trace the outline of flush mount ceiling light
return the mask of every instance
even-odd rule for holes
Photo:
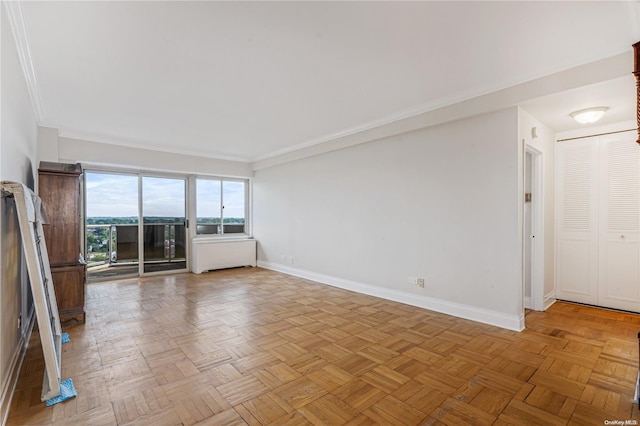
[[[582,110],[576,111],[569,115],[580,124],[588,124],[596,122],[601,119],[604,114],[608,109],[607,107],[595,107]]]

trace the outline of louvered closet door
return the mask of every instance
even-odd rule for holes
[[[557,234],[556,255],[557,259],[556,280],[556,298],[590,304],[597,304],[598,296],[597,280],[598,276],[598,248],[597,241],[598,233],[597,210],[597,143],[584,140],[562,142],[557,145],[557,191],[556,204],[558,213],[556,230]]]
[[[611,135],[600,139],[600,158],[599,225],[599,254],[598,305],[608,307],[640,312],[640,241],[639,237],[640,225],[640,149],[632,135]]]

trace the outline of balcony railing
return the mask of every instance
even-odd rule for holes
[[[198,235],[207,234],[220,234],[222,229],[225,234],[241,234],[245,232],[245,225],[242,223],[228,223],[222,224],[218,223],[214,224],[204,223],[197,223],[197,231],[196,231]]]
[[[139,263],[138,240],[138,224],[99,224],[99,225],[86,225],[87,239],[87,260],[89,268],[96,266],[108,264],[135,264]],[[184,224],[166,223],[155,223],[143,225],[143,253],[145,263],[152,262],[164,262],[185,261],[186,255],[185,245],[186,241],[186,228]]]

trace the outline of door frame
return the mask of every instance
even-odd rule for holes
[[[523,237],[522,241],[523,263],[522,269],[523,273],[523,306],[524,304],[526,275],[526,244],[527,240],[531,240],[531,284],[530,309],[541,311],[545,310],[544,303],[544,249],[545,245],[544,236],[544,187],[543,182],[544,172],[544,156],[543,152],[530,145],[525,142],[524,157],[524,171],[525,177],[529,172],[526,165],[526,156],[531,154],[531,194],[532,194],[530,211],[531,221],[531,236],[525,235],[525,226],[522,227]],[[523,225],[525,222],[525,210],[523,207]],[[525,179],[523,179],[523,188],[524,184]]]
[[[82,247],[82,252],[88,260],[87,245],[87,212],[88,204],[87,200],[88,196],[87,176],[89,173],[122,176],[128,176],[138,178],[138,171],[126,169],[122,169],[99,166],[100,165],[83,164],[83,171],[81,187],[82,187],[82,218],[83,225],[82,232],[83,236]],[[129,278],[134,277],[133,274],[127,274],[122,276],[122,278]],[[138,202],[138,211],[137,216],[139,220],[139,199]],[[139,188],[136,194],[139,198]],[[139,277],[139,271],[136,276],[135,277]],[[138,246],[140,245],[140,241],[138,241]]]
[[[191,194],[191,190],[190,175],[173,173],[168,173],[146,170],[110,167],[106,166],[87,164],[83,171],[86,172],[121,175],[135,176],[138,180],[138,186],[137,190],[138,202],[138,277],[146,276],[175,274],[187,272],[190,272],[191,268],[190,255],[191,257],[191,239],[190,228],[188,225],[185,234],[186,238],[185,245],[186,268],[181,269],[153,272],[144,272],[144,236],[142,186],[142,177],[154,177],[176,179],[184,180],[185,186],[185,220],[188,224],[192,206],[189,198]],[[86,206],[87,188],[83,178],[83,214],[84,218],[83,229],[83,233],[86,239]],[[86,249],[86,241],[82,244],[85,246],[83,253]]]
[[[139,217],[139,224],[138,234],[140,243],[138,247],[139,253],[139,277],[145,276],[164,275],[181,273],[190,271],[190,251],[188,222],[189,214],[189,203],[188,199],[189,193],[189,180],[188,176],[148,171],[150,172],[138,172],[138,199],[139,207],[138,211]],[[143,180],[145,177],[181,180],[184,182],[184,190],[185,202],[184,206],[185,218],[185,268],[181,269],[172,269],[161,271],[149,272],[145,272],[144,245],[144,217]]]

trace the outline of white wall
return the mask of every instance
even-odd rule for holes
[[[180,173],[214,175],[232,177],[249,177],[253,174],[248,163],[164,152],[64,137],[59,137],[57,129],[41,128],[39,138],[39,150],[42,154],[41,160],[47,161],[90,164],[110,167],[164,171]]]
[[[522,327],[522,224],[519,215],[521,161],[519,154],[517,107],[436,126],[256,171],[254,178],[254,234],[259,244],[260,265],[341,286],[514,329]],[[408,277],[425,277],[425,289],[408,282]]]
[[[38,129],[38,140],[37,144],[38,158],[38,164],[43,161],[58,162],[59,158],[58,153],[58,129],[55,128],[39,126]]]
[[[555,301],[555,205],[555,144],[556,137],[554,131],[524,110],[519,109],[518,115],[519,131],[519,140],[542,154],[543,172],[542,182],[543,238],[543,287],[540,291],[540,295],[544,298],[541,308],[545,309]],[[537,137],[533,138],[532,131],[535,126]]]
[[[1,51],[1,91],[0,180],[9,180],[22,182],[33,188],[35,179],[35,171],[37,127],[24,78],[4,7],[0,6],[2,38]],[[14,384],[27,330],[19,327],[20,314],[24,318],[28,315],[23,310],[22,299],[26,289],[27,281],[22,259],[22,251],[13,201],[3,198],[0,207],[0,244],[2,256],[0,258],[0,419],[1,423],[7,414],[8,404]]]

